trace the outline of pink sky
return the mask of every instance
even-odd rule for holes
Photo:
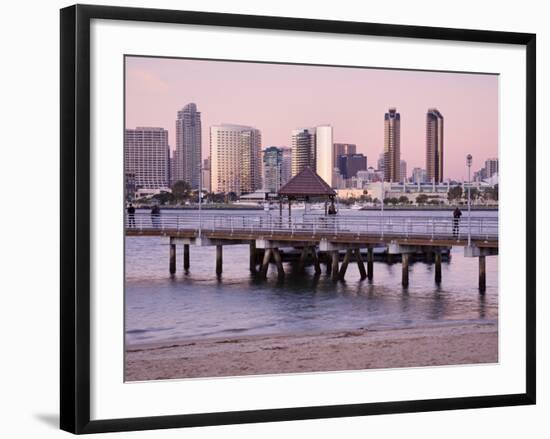
[[[425,168],[425,125],[427,108],[437,107],[445,118],[445,133],[444,178],[466,179],[465,155],[471,153],[474,157],[472,171],[480,169],[488,157],[498,157],[498,76],[490,75],[308,66],[154,58],[126,57],[126,127],[147,126],[163,127],[169,131],[170,148],[175,149],[175,113],[189,102],[195,102],[201,112],[203,158],[209,156],[209,126],[223,123],[251,125],[262,131],[262,149],[271,146],[291,146],[291,129],[328,124],[333,126],[335,142],[353,143],[368,157],[368,166],[374,166],[383,148],[383,118],[389,107],[396,107],[401,116],[401,158],[407,162],[407,175],[415,167]]]

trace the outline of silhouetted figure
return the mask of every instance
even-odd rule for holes
[[[462,215],[462,213],[458,207],[457,206],[453,212],[453,237],[457,237],[459,236],[460,218]]]
[[[333,203],[329,206],[328,210],[328,214],[331,215],[335,215],[337,213],[335,205]]]
[[[129,227],[131,228],[135,227],[135,207],[130,203],[127,208],[128,222]]]
[[[157,205],[156,205],[152,207],[151,212],[151,217],[153,228],[158,228],[160,225],[160,207]]]

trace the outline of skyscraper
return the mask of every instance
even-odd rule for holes
[[[328,125],[317,126],[317,127],[297,129],[292,131],[292,176],[296,175],[306,167],[310,167],[326,182],[332,186],[334,168],[333,137],[333,131],[332,126]]]
[[[262,179],[261,174],[261,134],[259,130],[253,127],[239,125],[224,124],[210,127],[211,187],[212,192],[234,192],[239,195],[243,193],[253,192],[261,188]]]
[[[304,128],[302,129],[297,129],[292,131],[292,176],[296,175],[308,166],[315,170],[316,165],[315,154],[315,136],[315,128]]]
[[[285,185],[292,177],[292,148],[286,147],[281,147],[282,154],[282,158],[281,181],[281,185]]]
[[[316,164],[315,171],[329,186],[333,187],[333,176],[335,164],[333,153],[333,130],[331,125],[324,125],[316,127],[316,151],[315,155],[316,159]]]
[[[283,155],[282,148],[271,146],[273,147],[266,148],[263,152],[263,189],[276,194],[282,185],[282,175]]]
[[[435,181],[435,183],[439,183],[443,181],[444,139],[444,132],[443,128],[444,120],[442,115],[435,107],[427,110],[426,123],[426,168],[427,178],[429,182]]]
[[[390,108],[388,113],[385,113],[384,120],[384,180],[390,182],[400,182],[400,166],[400,115],[395,108]]]
[[[485,161],[485,170],[486,178],[490,178],[494,175],[499,173],[499,163],[498,158],[490,158]]]
[[[367,169],[367,157],[362,154],[345,154],[338,157],[338,168],[340,173],[345,179],[349,179],[356,176],[358,171],[365,170]]]
[[[333,147],[334,151],[334,162],[335,166],[337,165],[338,161],[338,157],[342,155],[355,154],[357,153],[356,148],[356,144],[344,143],[334,143]]]
[[[190,184],[192,188],[198,188],[200,179],[201,157],[201,113],[197,111],[197,107],[195,103],[189,103],[177,112],[176,127],[176,149],[174,155],[174,160],[172,182],[181,180]]]
[[[405,182],[407,179],[407,164],[405,160],[401,160],[400,163],[400,180],[401,182]]]
[[[135,129],[125,129],[125,136],[124,148],[125,158],[125,174],[132,175],[135,188],[156,189],[168,187],[169,181],[169,156],[168,131],[162,128],[156,127],[138,127]]]

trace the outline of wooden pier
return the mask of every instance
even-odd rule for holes
[[[203,215],[199,224],[196,215],[184,215],[164,214],[153,223],[147,215],[139,215],[127,220],[126,236],[160,236],[169,238],[169,273],[176,273],[176,245],[183,245],[183,268],[187,271],[191,266],[190,246],[216,246],[215,273],[221,277],[223,270],[223,247],[228,245],[247,244],[250,250],[249,270],[265,278],[272,263],[275,267],[279,278],[285,278],[283,259],[286,250],[301,252],[298,261],[298,270],[302,271],[306,264],[313,264],[315,275],[321,275],[321,263],[326,264],[326,271],[335,281],[344,280],[350,262],[357,265],[361,279],[374,280],[374,250],[384,252],[388,260],[399,259],[402,265],[402,287],[409,287],[409,269],[411,261],[417,254],[434,263],[434,282],[442,283],[442,252],[457,246],[463,247],[465,257],[477,257],[479,261],[479,292],[484,293],[486,289],[486,256],[498,255],[498,224],[495,218],[471,218],[469,231],[466,220],[462,222],[459,232],[454,232],[451,218],[389,216],[381,217],[308,215],[298,218],[282,218],[268,213],[263,215]],[[366,269],[362,254],[366,254],[367,263]],[[263,252],[262,260],[257,256]]]

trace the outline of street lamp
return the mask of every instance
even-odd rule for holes
[[[471,179],[470,174],[472,162],[472,156],[473,155],[469,154],[466,157],[466,162],[468,169],[468,246],[472,245],[471,244],[471,198],[470,194],[471,188]]]

